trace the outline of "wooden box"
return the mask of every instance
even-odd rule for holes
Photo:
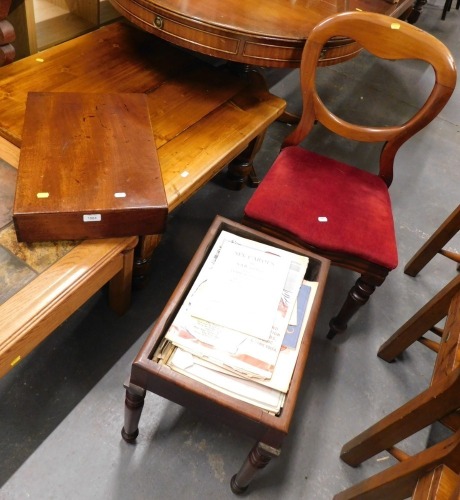
[[[26,242],[71,239],[105,238],[135,235],[156,234],[164,232],[168,210],[165,192],[150,120],[147,98],[144,94],[48,93],[28,93],[13,213],[13,218],[18,240]]]

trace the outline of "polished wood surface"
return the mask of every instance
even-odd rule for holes
[[[13,218],[18,240],[28,242],[122,237],[137,235],[160,234],[165,231],[168,208],[150,119],[147,95],[138,93],[29,92],[27,101],[13,211]]]
[[[242,152],[254,151],[266,129],[284,111],[285,101],[270,94],[261,78],[241,78],[225,68],[216,68],[177,48],[124,23],[114,23],[91,33],[41,52],[40,57],[32,56],[17,61],[0,69],[0,157],[14,167],[18,165],[27,96],[29,91],[42,92],[142,92],[148,95],[150,114],[164,182],[169,212],[185,201],[217,173]],[[111,303],[119,313],[126,309],[130,297],[133,250],[137,237],[82,242],[0,306],[0,377],[9,370],[110,279]],[[136,250],[136,270],[146,265],[160,239],[158,234],[144,238]]]
[[[113,6],[125,17],[144,30],[175,44],[201,53],[236,62],[265,67],[299,67],[303,47],[313,27],[328,16],[341,12],[360,10],[380,13],[396,17],[404,16],[412,10],[413,0],[400,0],[395,3],[385,0],[265,0],[167,0],[110,0]],[[360,51],[359,45],[346,38],[340,36],[329,42],[322,54],[320,64],[324,65],[333,64],[349,59]]]

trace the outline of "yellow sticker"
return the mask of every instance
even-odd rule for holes
[[[395,29],[396,30],[400,29],[401,25],[400,24],[395,22],[396,23],[391,23],[391,29]]]
[[[39,198],[44,199],[42,198],[47,198],[49,197],[49,193],[47,192],[40,192],[36,194],[36,197]]]
[[[42,58],[36,58],[36,60],[35,58],[36,62],[40,62],[40,63],[44,62],[44,59]]]
[[[21,360],[21,356],[19,354],[11,363],[11,365],[12,367],[16,365]]]

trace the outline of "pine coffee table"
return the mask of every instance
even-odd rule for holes
[[[295,408],[329,269],[330,264],[328,260],[296,247],[224,218],[217,216],[164,309],[132,364],[130,377],[126,384],[125,417],[122,438],[132,444],[138,435],[138,426],[147,390],[199,413],[215,422],[220,422],[236,429],[255,439],[256,442],[238,473],[232,478],[231,488],[234,493],[239,494],[245,491],[257,470],[265,467],[272,458],[279,455],[283,440],[288,432]],[[270,412],[248,402],[243,401],[172,369],[158,354],[163,348],[165,335],[177,314],[218,237],[223,230],[242,237],[309,257],[309,262],[305,279],[317,283],[317,289],[300,344],[294,370],[282,408],[278,413]]]
[[[21,144],[26,102],[28,92],[146,93],[167,200],[168,213],[184,202],[227,165],[232,178],[237,184],[250,173],[253,158],[260,146],[267,127],[283,113],[286,101],[269,93],[262,79],[255,74],[243,76],[233,73],[229,68],[210,64],[124,22],[116,22],[0,68],[0,156],[2,160],[0,192],[0,281],[1,288],[0,307],[0,376],[4,375],[109,280],[111,304],[120,313],[129,305],[132,276],[141,279],[148,271],[148,266],[161,235],[72,242],[33,244],[18,244],[11,220],[12,199]]]

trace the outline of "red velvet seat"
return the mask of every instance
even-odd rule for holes
[[[344,253],[364,259],[391,270],[397,266],[398,260],[391,203],[386,184],[380,177],[298,147],[290,146],[282,151],[259,187],[256,195],[250,201],[244,210],[246,216],[272,226],[281,228],[298,239],[326,251]],[[277,193],[275,198],[271,193]]]
[[[303,111],[298,125],[283,143],[281,152],[245,208],[244,223],[250,226],[310,249],[330,259],[333,263],[361,274],[348,296],[340,312],[330,323],[329,338],[346,329],[349,319],[366,302],[377,286],[381,285],[389,272],[397,266],[398,260],[391,203],[388,189],[393,179],[393,162],[399,147],[436,117],[451,96],[456,84],[456,67],[449,50],[433,36],[411,25],[383,15],[360,12],[348,12],[335,15],[321,22],[312,32],[304,48],[300,70],[303,101]],[[338,117],[328,110],[316,91],[315,84],[316,67],[324,44],[333,36],[343,36],[353,39],[375,56],[387,59],[422,59],[433,67],[436,75],[432,91],[427,100],[414,116],[401,125],[381,127],[355,125]],[[304,149],[298,145],[312,129],[317,120],[332,132],[354,141],[384,143],[379,165],[372,165],[365,171]]]

